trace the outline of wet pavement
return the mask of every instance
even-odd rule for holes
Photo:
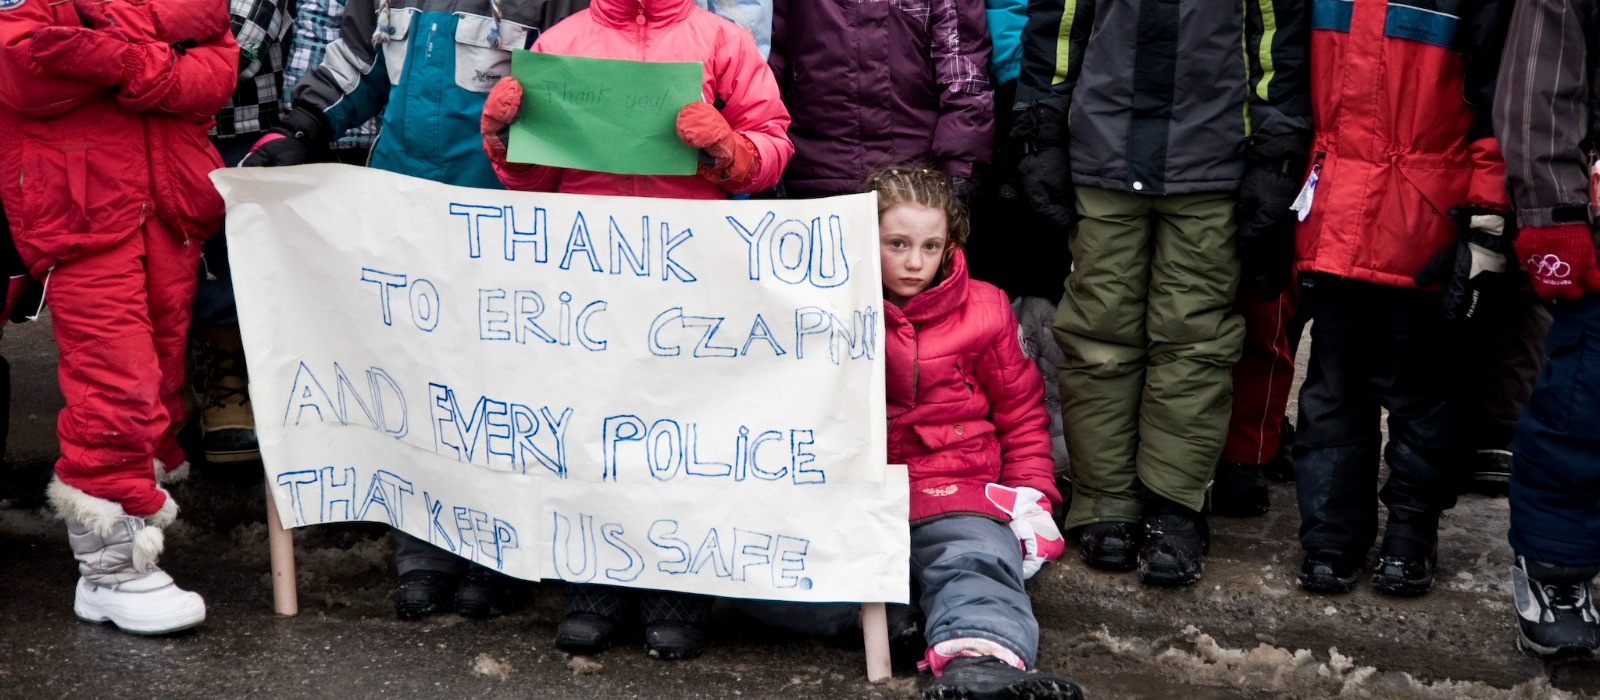
[[[859,640],[808,640],[765,627],[724,606],[717,607],[712,650],[698,660],[667,663],[647,658],[638,639],[597,657],[573,659],[550,644],[562,604],[558,584],[541,584],[530,608],[485,622],[444,614],[422,622],[401,622],[392,615],[391,550],[381,527],[360,523],[297,530],[301,615],[283,619],[272,614],[260,474],[247,467],[210,466],[174,490],[185,511],[168,534],[164,568],[208,600],[208,622],[195,631],[166,638],[141,638],[75,620],[70,611],[76,573],[62,528],[43,507],[42,491],[55,451],[53,417],[60,404],[47,325],[7,327],[1,350],[12,364],[14,402],[9,461],[0,471],[0,697],[327,698],[410,697],[667,698],[913,698],[930,678],[901,667],[887,684],[866,684]],[[1311,596],[1292,585],[1299,559],[1292,485],[1273,486],[1274,510],[1262,519],[1212,521],[1212,552],[1201,584],[1178,590],[1141,587],[1134,575],[1094,572],[1072,558],[1047,567],[1030,584],[1042,630],[1041,667],[1079,679],[1091,698],[1528,698],[1600,695],[1600,662],[1543,664],[1517,654],[1508,592],[1505,500],[1468,496],[1444,518],[1438,587],[1420,600],[1381,597],[1364,585],[1346,596]]]

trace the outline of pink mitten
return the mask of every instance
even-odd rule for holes
[[[1051,516],[1049,499],[1043,493],[1030,487],[1013,488],[995,484],[987,484],[985,494],[988,499],[1011,518],[1009,526],[1020,542],[1023,554],[1024,578],[1031,578],[1045,563],[1061,556],[1065,550],[1065,541]]]

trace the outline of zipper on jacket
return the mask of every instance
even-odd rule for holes
[[[913,359],[913,373],[910,402],[910,405],[913,409],[917,404],[917,393],[920,375],[920,360],[918,360],[919,347],[919,343],[913,335],[912,353],[911,356]]]

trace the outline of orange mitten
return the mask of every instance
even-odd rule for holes
[[[709,166],[703,162],[699,167],[700,176],[730,192],[741,191],[750,185],[759,164],[759,157],[753,144],[748,138],[734,130],[716,108],[704,102],[696,102],[683,106],[676,119],[677,133],[682,142],[705,153],[712,161]]]
[[[482,135],[484,149],[491,161],[505,167],[508,144],[509,126],[519,118],[523,99],[523,88],[515,77],[504,76],[494,85],[486,100],[480,122],[480,130]]]

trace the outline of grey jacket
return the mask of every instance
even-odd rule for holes
[[[1017,110],[1040,107],[1069,120],[1072,179],[1075,184],[1152,195],[1236,191],[1246,166],[1240,152],[1248,135],[1306,139],[1310,131],[1309,84],[1309,17],[1307,0],[1032,0],[1023,41],[1023,66],[1018,86]]]
[[[1516,6],[1500,68],[1493,120],[1507,167],[1507,182],[1511,191],[1520,227],[1545,227],[1589,221],[1590,180],[1587,164],[1588,152],[1600,148],[1596,132],[1600,125],[1600,0],[1521,0]]]

